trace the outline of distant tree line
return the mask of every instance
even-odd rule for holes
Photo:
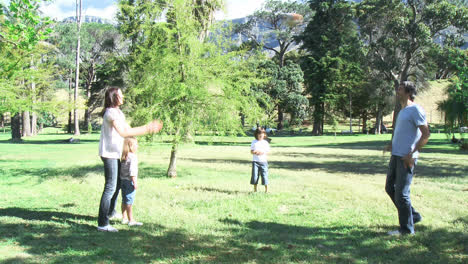
[[[371,122],[379,134],[383,118],[393,110],[396,115],[401,107],[392,98],[401,80],[411,80],[423,87],[428,80],[449,79],[448,98],[438,106],[446,115],[446,123],[451,131],[468,124],[467,51],[462,49],[468,28],[468,10],[466,1],[447,0],[437,1],[428,0],[398,1],[394,0],[334,1],[291,1],[267,0],[262,8],[247,18],[245,23],[230,26],[214,20],[214,13],[225,5],[224,0],[160,0],[156,1],[120,0],[117,25],[84,23],[78,28],[76,23],[55,22],[39,14],[40,0],[11,0],[8,5],[0,4],[0,121],[4,126],[4,114],[11,114],[11,131],[13,141],[36,134],[43,125],[54,125],[57,116],[67,117],[68,122],[63,126],[67,133],[79,134],[80,129],[91,133],[98,117],[96,110],[102,106],[102,97],[105,87],[112,85],[123,87],[128,98],[124,109],[135,124],[141,124],[152,118],[161,118],[165,123],[165,132],[174,136],[171,166],[175,168],[175,159],[180,140],[189,140],[195,133],[240,134],[244,125],[263,124],[283,129],[286,113],[291,125],[300,125],[305,120],[311,120],[313,135],[322,135],[326,124],[333,125],[346,118],[353,119],[361,119],[363,132]],[[244,36],[240,45],[231,39],[234,33]],[[85,113],[81,121],[74,113],[78,108]],[[170,173],[175,175],[175,169],[168,169]],[[76,88],[79,98],[73,96]],[[77,71],[77,54],[80,67]]]

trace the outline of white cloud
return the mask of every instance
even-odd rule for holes
[[[257,10],[260,9],[265,0],[226,0],[226,12],[220,11],[215,14],[217,20],[227,19],[231,19],[245,17],[252,14]]]
[[[83,11],[83,15],[90,16],[94,16],[106,19],[113,21],[115,21],[115,15],[117,14],[118,8],[116,4],[112,4],[114,5],[110,5],[104,8],[97,8],[91,7],[87,8]]]
[[[67,17],[73,16],[77,15],[76,14],[73,7],[71,10],[70,7],[66,6],[62,6],[63,2],[68,2],[64,0],[60,0],[53,3],[41,5],[40,10],[44,15],[49,17],[53,19],[61,20]],[[65,9],[67,9],[70,11],[65,11]],[[67,1],[70,2],[72,1]]]

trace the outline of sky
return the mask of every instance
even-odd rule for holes
[[[224,11],[217,12],[215,16],[217,20],[226,19],[231,19],[243,17],[251,14],[256,10],[260,8],[265,0],[226,0],[226,10]],[[82,0],[83,15],[91,16],[95,16],[111,20],[115,20],[114,18],[117,11],[117,0]],[[41,11],[47,16],[60,20],[71,16],[75,16],[76,0],[52,0],[52,2],[41,7]],[[0,0],[0,2],[7,2],[7,0]]]

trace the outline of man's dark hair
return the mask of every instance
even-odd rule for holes
[[[413,101],[414,101],[416,94],[417,96],[417,91],[416,87],[414,83],[410,81],[404,81],[400,83],[400,86],[403,86],[405,90],[405,94],[406,93],[410,95],[410,100]]]

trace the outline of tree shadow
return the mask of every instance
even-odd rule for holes
[[[382,151],[386,145],[391,141],[382,139],[382,140],[367,141],[363,141],[340,143],[318,144],[306,146],[309,147],[320,147],[327,148],[346,149],[373,150]],[[440,153],[445,154],[466,155],[467,153],[456,148],[456,145],[452,144],[446,140],[440,139],[436,139],[432,140],[429,140],[428,144],[423,148],[423,153]],[[439,148],[444,145],[447,148]],[[291,147],[286,145],[280,147]]]
[[[199,145],[218,146],[250,146],[251,142],[246,142],[224,141],[195,141],[194,144]]]
[[[4,259],[2,263],[35,263],[42,262],[65,263],[94,263],[101,262],[124,263],[176,262],[193,263],[251,263],[322,262],[334,263],[339,262],[354,263],[358,262],[381,263],[382,261],[392,263],[430,263],[435,261],[441,263],[454,262],[453,253],[463,254],[463,245],[466,249],[466,236],[461,232],[452,232],[442,229],[433,229],[419,225],[417,235],[398,238],[387,237],[384,232],[393,227],[386,226],[332,225],[328,227],[318,227],[311,218],[310,226],[305,226],[254,220],[243,222],[237,219],[227,218],[217,220],[222,224],[211,227],[212,232],[196,231],[195,233],[179,228],[168,228],[155,222],[145,223],[142,227],[132,228],[116,225],[120,229],[118,233],[97,232],[94,225],[89,223],[97,220],[93,217],[66,212],[59,212],[48,209],[29,209],[12,207],[0,209],[1,218],[6,218],[0,226],[1,241],[14,241],[16,248],[21,247],[27,254],[23,256]],[[21,221],[11,220],[10,217],[22,219]]]
[[[15,257],[3,260],[2,263],[35,263],[42,262],[65,263],[96,263],[101,262],[124,263],[149,263],[156,260],[164,262],[171,262],[176,258],[185,258],[185,262],[206,262],[204,254],[212,254],[214,259],[217,253],[223,252],[223,245],[216,244],[216,237],[209,235],[192,235],[181,229],[168,229],[161,225],[154,223],[145,223],[143,227],[133,228],[116,225],[120,230],[116,233],[98,232],[94,226],[82,221],[96,221],[96,218],[70,213],[18,208],[5,208],[0,211],[1,217],[17,217],[29,222],[23,223],[7,223],[0,226],[1,241],[13,240],[17,246],[21,246],[27,252],[27,256]]]
[[[385,156],[385,159],[381,157],[354,155],[342,155],[328,154],[326,155],[320,154],[322,158],[325,157],[333,159],[333,161],[326,161],[321,162],[309,161],[276,161],[278,160],[269,161],[269,169],[284,169],[301,171],[308,170],[320,170],[332,173],[354,173],[364,175],[386,174],[388,166],[389,158]],[[460,164],[443,163],[438,160],[435,162],[431,162],[438,165],[430,165],[420,162],[416,167],[416,171],[418,177],[433,178],[464,177],[467,175],[468,165]],[[216,163],[235,163],[241,165],[245,165],[250,164],[250,161],[237,159],[219,159],[197,158],[184,159],[194,162],[205,163],[211,164]]]
[[[75,224],[79,222],[96,220],[96,218],[85,215],[82,215],[64,212],[56,211],[50,211],[51,208],[43,208],[34,210],[16,207],[12,207],[8,208],[0,208],[0,215],[3,217],[15,217],[30,221],[49,221],[53,222],[62,223]],[[81,223],[80,226],[88,228],[94,228],[96,227]],[[46,211],[45,209],[50,209]]]
[[[5,174],[11,176],[15,177],[20,176],[31,176],[36,177],[42,180],[46,180],[46,179],[55,177],[64,176],[69,176],[73,178],[85,178],[88,174],[93,173],[99,173],[104,174],[103,165],[99,164],[94,165],[84,166],[76,166],[65,168],[46,168],[48,167],[40,168],[18,168],[6,169],[4,170]]]
[[[246,191],[242,191],[228,190],[216,188],[209,187],[196,186],[192,187],[188,187],[183,189],[194,191],[209,192],[222,193],[231,195],[246,194],[250,192]]]
[[[386,231],[396,228],[391,226],[379,226],[363,227],[355,225],[346,226],[312,227],[260,221],[250,221],[243,223],[239,220],[226,218],[218,220],[229,227],[230,233],[235,234],[230,242],[236,247],[245,248],[260,244],[265,245],[256,249],[258,251],[268,251],[269,258],[274,257],[279,259],[289,257],[288,261],[301,262],[307,261],[356,263],[364,260],[369,263],[380,263],[384,260],[389,263],[432,263],[435,259],[439,263],[447,263],[454,262],[452,255],[454,248],[459,248],[460,243],[466,247],[467,241],[462,232],[453,232],[442,229],[433,229],[424,226],[420,227],[418,233],[414,236],[392,237],[386,236]],[[265,258],[260,254],[253,254],[253,262],[264,262]],[[389,241],[403,242],[398,245],[389,247]],[[413,246],[409,249],[404,241],[410,242]],[[430,248],[430,250],[417,250],[418,247]],[[457,252],[463,254],[463,249]]]
[[[139,170],[138,177],[141,178],[167,178],[167,170],[160,167],[155,167],[154,165],[146,163],[140,162],[139,165],[138,172]]]
[[[9,140],[0,140],[0,144],[10,144],[17,145],[17,144],[26,145],[30,144],[37,145],[53,145],[51,144],[59,145],[77,145],[82,144],[97,143],[100,141],[97,139],[80,139],[80,141],[75,143],[71,143],[67,142],[68,141],[64,139],[62,140],[49,140],[43,139],[45,140],[39,140],[23,139],[22,141],[17,143],[13,143]]]

